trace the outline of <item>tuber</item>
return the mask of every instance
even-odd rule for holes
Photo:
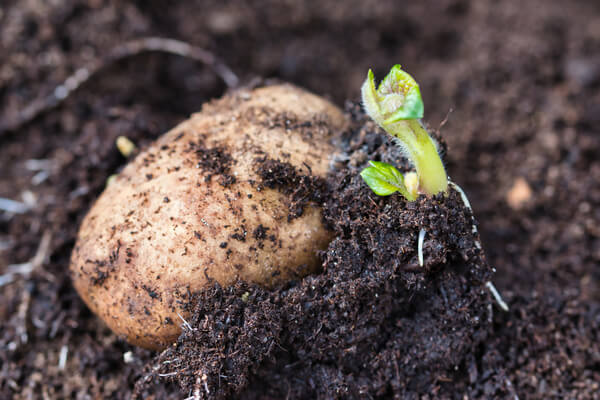
[[[161,349],[174,342],[180,333],[181,319],[188,315],[185,305],[190,294],[216,281],[222,285],[230,285],[238,279],[270,288],[319,270],[318,251],[326,248],[332,234],[324,226],[318,202],[336,146],[332,142],[347,125],[343,113],[328,101],[290,85],[277,85],[252,90],[242,89],[204,105],[203,110],[165,134],[135,157],[103,192],[82,222],[72,255],[70,269],[75,288],[91,310],[101,317],[114,332],[126,338],[130,343],[151,349]]]

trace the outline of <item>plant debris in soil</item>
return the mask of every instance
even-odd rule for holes
[[[140,149],[196,110],[207,100],[221,95],[225,87],[212,70],[193,60],[161,54],[140,54],[105,64],[112,50],[133,39],[155,36],[176,37],[219,55],[245,82],[256,76],[286,80],[331,98],[337,103],[356,98],[366,70],[373,67],[378,76],[399,62],[420,81],[428,120],[434,128],[454,108],[442,133],[449,146],[447,165],[451,178],[465,189],[473,205],[488,262],[498,270],[492,279],[511,307],[505,314],[494,306],[477,327],[464,323],[456,337],[451,329],[437,337],[447,311],[451,317],[492,305],[487,293],[478,298],[459,282],[478,277],[457,267],[456,256],[469,245],[443,250],[432,247],[439,239],[428,232],[425,239],[425,273],[419,274],[414,256],[416,230],[396,237],[411,246],[386,289],[421,297],[403,305],[388,296],[375,305],[381,314],[369,315],[380,335],[371,336],[363,324],[349,332],[329,330],[341,310],[317,301],[315,312],[328,312],[321,330],[300,317],[296,326],[290,318],[312,302],[285,309],[262,358],[225,367],[241,371],[240,380],[217,383],[214,393],[234,393],[243,398],[293,397],[318,391],[342,398],[363,389],[379,398],[402,397],[487,398],[598,398],[600,377],[600,269],[600,186],[599,141],[600,89],[598,3],[586,1],[537,0],[529,2],[448,0],[398,3],[378,0],[281,2],[262,0],[252,8],[238,1],[145,2],[128,3],[67,0],[59,3],[6,1],[0,5],[0,123],[15,121],[28,104],[45,97],[82,66],[106,64],[105,68],[71,94],[59,107],[0,137],[0,197],[18,202],[18,213],[0,211],[0,278],[0,314],[0,398],[130,398],[136,383],[140,393],[163,399],[185,399],[175,375],[163,377],[151,373],[157,359],[154,353],[129,346],[114,335],[81,303],[68,278],[67,267],[79,223],[106,183],[126,162],[113,145],[117,136],[128,136]],[[270,295],[252,287],[220,289],[234,322],[221,328],[228,335],[247,321],[258,321],[256,337],[270,320],[259,318],[272,305],[303,298],[314,278],[325,284],[325,293],[336,294],[328,282],[344,267],[335,264],[336,254],[324,253],[325,272]],[[359,167],[383,143],[367,123],[349,142],[349,160],[339,160],[341,167]],[[335,223],[337,246],[372,242],[367,233]],[[193,368],[235,351],[236,340],[221,340],[218,354],[194,357]],[[464,354],[450,354],[453,367],[426,344],[428,335],[445,348],[464,349]],[[379,291],[381,282],[368,266],[362,282],[352,272],[347,284],[372,282]],[[356,343],[343,352],[326,347],[325,339],[339,345],[360,330]],[[372,213],[381,212],[382,204],[403,206],[398,199],[372,197]],[[258,301],[241,304],[226,300],[228,292],[237,290]],[[374,383],[384,382],[361,369],[364,364],[391,378],[379,389]],[[449,303],[475,298],[465,311],[440,303],[445,293]],[[400,164],[395,153],[380,149],[381,161]],[[512,197],[514,187],[526,188],[518,203]],[[384,311],[408,306],[407,314],[391,315]],[[427,371],[438,362],[440,367],[435,382]],[[473,346],[452,341],[463,333]],[[357,259],[371,250],[354,250],[351,262]],[[348,178],[339,190],[361,183]],[[209,314],[209,324],[217,324],[222,316]],[[328,220],[339,213],[328,203]],[[347,210],[348,217],[357,217],[359,206]],[[382,315],[395,321],[394,334]],[[446,263],[431,264],[445,252]],[[305,342],[300,332],[317,333]],[[394,258],[372,253],[389,264]],[[349,319],[365,313],[350,309]],[[194,338],[186,331],[180,342]],[[181,380],[185,389],[196,383]],[[283,326],[297,327],[288,335]],[[410,329],[420,329],[420,340]]]

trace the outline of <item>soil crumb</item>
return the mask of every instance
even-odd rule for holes
[[[219,175],[219,184],[224,187],[227,187],[237,182],[235,176],[229,174],[231,165],[235,162],[225,147],[221,146],[206,148],[202,142],[196,142],[194,143],[190,143],[190,150],[196,154],[198,162],[196,166],[205,172],[205,181],[210,181],[214,175]]]
[[[260,185],[273,189],[277,189],[290,196],[288,221],[302,216],[305,206],[310,203],[321,204],[328,197],[329,189],[326,180],[320,177],[312,175],[309,165],[304,166],[307,170],[308,174],[303,174],[295,167],[288,162],[264,158],[260,158],[256,160],[256,171],[261,179]]]

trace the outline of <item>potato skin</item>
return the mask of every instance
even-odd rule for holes
[[[332,234],[322,225],[320,209],[308,205],[301,216],[288,221],[289,195],[275,189],[260,187],[261,178],[257,174],[257,160],[265,158],[287,162],[306,173],[325,177],[336,148],[330,141],[345,128],[346,122],[341,111],[329,102],[291,85],[279,85],[249,90],[241,90],[205,105],[201,111],[169,131],[136,157],[102,193],[82,223],[72,255],[70,269],[75,288],[91,310],[101,317],[114,332],[125,337],[130,343],[151,349],[161,349],[174,342],[180,333],[181,317],[188,315],[183,306],[190,293],[200,289],[212,280],[228,286],[238,278],[270,287],[318,270],[320,264],[315,251],[326,248]]]

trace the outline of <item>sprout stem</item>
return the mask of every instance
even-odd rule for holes
[[[405,120],[399,121],[384,127],[388,133],[392,135],[398,139],[398,144],[406,154],[407,158],[414,164],[418,178],[419,188],[422,192],[428,195],[434,195],[441,192],[446,192],[448,183],[446,172],[438,152],[436,144],[422,125],[419,120]]]
[[[436,144],[418,120],[409,120],[407,122],[415,134],[418,145],[415,149],[412,159],[414,161],[417,174],[419,178],[419,187],[425,194],[432,195],[442,192],[447,192],[448,178],[444,166],[438,153]]]

